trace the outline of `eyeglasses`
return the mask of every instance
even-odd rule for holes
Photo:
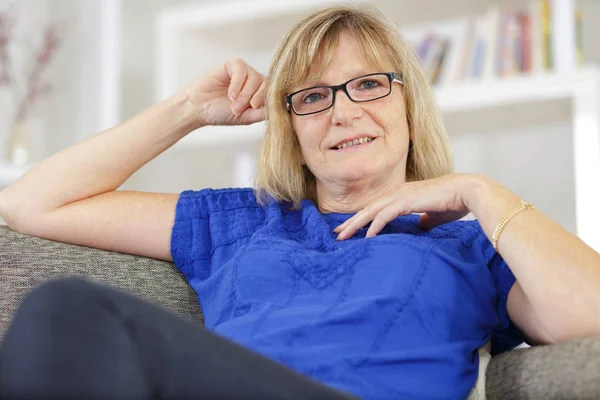
[[[337,91],[342,89],[351,101],[356,102],[366,102],[376,100],[388,96],[391,92],[392,86],[392,82],[404,83],[396,73],[392,72],[374,73],[354,78],[340,85],[328,86],[317,86],[297,91],[286,96],[286,106],[288,110],[291,108],[296,115],[303,116],[318,113],[333,107]]]

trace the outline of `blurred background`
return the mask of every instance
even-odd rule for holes
[[[599,217],[596,208],[600,201],[600,46],[596,43],[600,33],[600,0],[374,0],[366,2],[390,16],[416,49],[435,86],[440,108],[452,142],[457,172],[486,173],[536,205],[563,226],[600,250]],[[130,117],[178,90],[188,81],[232,57],[241,57],[266,75],[273,51],[286,31],[303,16],[332,2],[319,0],[0,0],[0,190],[42,158]],[[177,193],[190,188],[251,186],[255,160],[264,124],[250,126],[205,128],[193,133],[141,169],[126,182],[122,189]]]

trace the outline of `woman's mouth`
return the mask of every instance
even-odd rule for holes
[[[367,146],[377,138],[366,137],[362,137],[353,140],[341,143],[331,148],[331,150],[339,151],[343,151],[356,150],[360,148],[363,148]]]

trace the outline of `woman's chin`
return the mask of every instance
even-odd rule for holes
[[[374,165],[370,165],[368,166],[363,164],[359,166],[349,166],[342,171],[341,172],[338,177],[341,181],[350,183],[364,181],[372,179],[375,179],[382,173],[376,169]]]

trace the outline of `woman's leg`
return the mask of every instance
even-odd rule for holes
[[[325,386],[238,345],[222,338],[193,323],[137,298],[111,288],[75,278],[70,278],[48,283],[33,291],[25,298],[6,334],[3,346],[0,351],[0,398],[121,399],[349,399],[353,397]]]

